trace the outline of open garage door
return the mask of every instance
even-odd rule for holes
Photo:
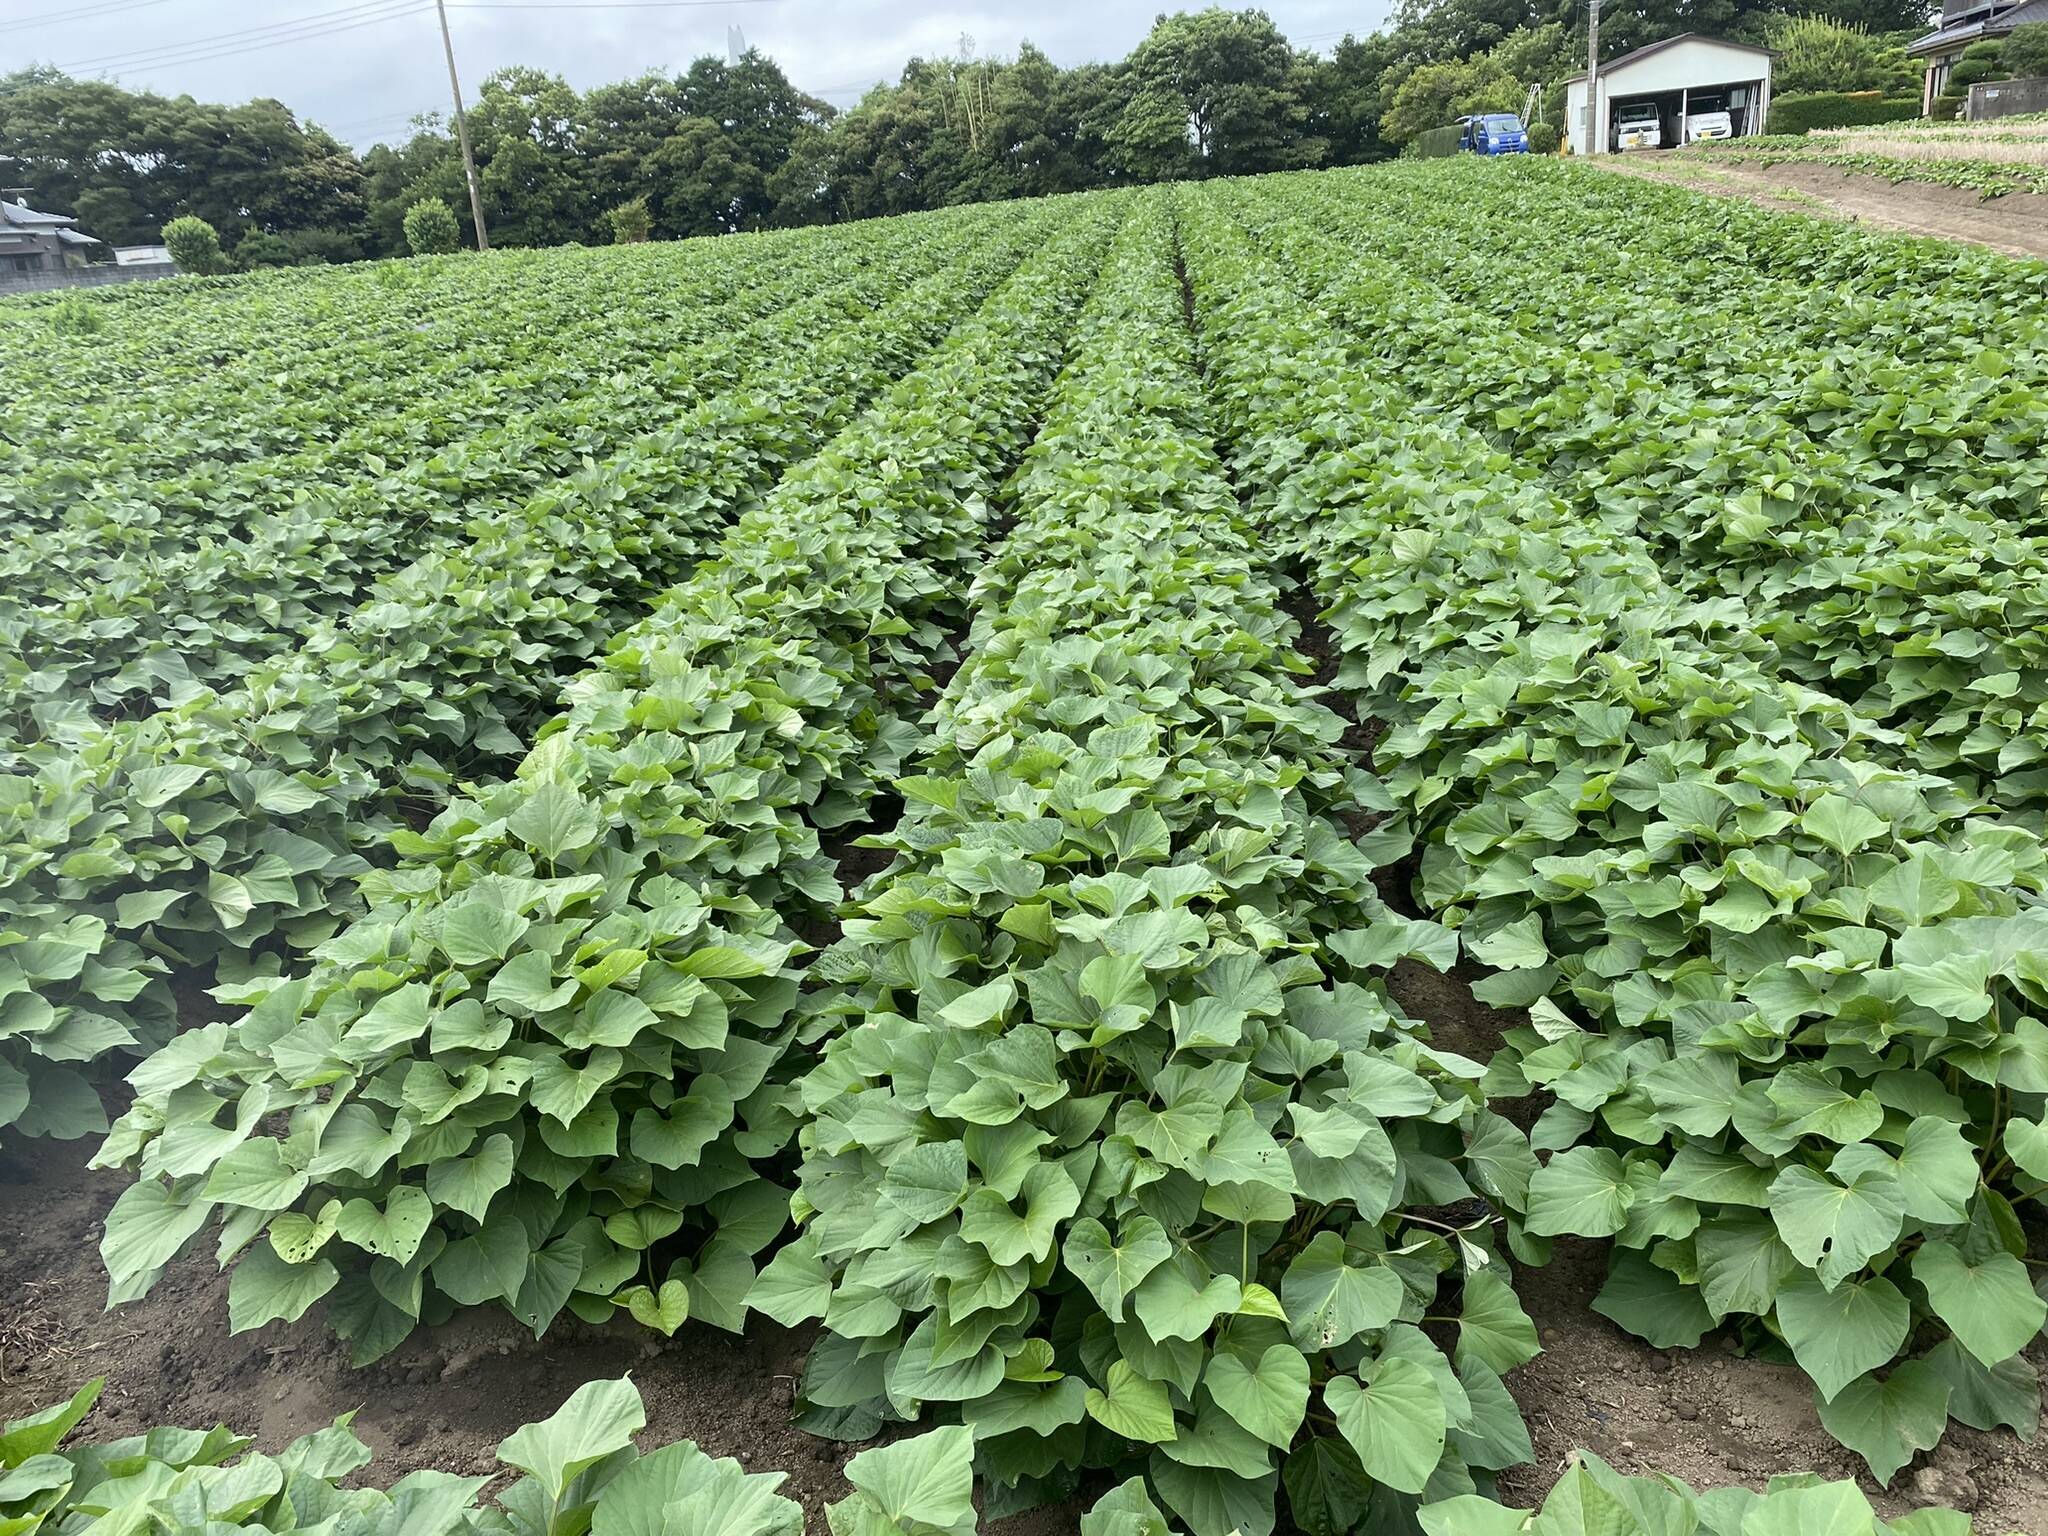
[[[1666,149],[1701,140],[1751,135],[1763,131],[1764,93],[1761,80],[1699,85],[1613,96],[1608,103],[1608,150],[1616,152],[1644,149]]]

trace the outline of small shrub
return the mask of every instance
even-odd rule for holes
[[[1966,49],[1950,72],[1944,93],[1966,98],[1970,86],[1985,82],[2013,77],[2003,58],[2003,48],[2000,42],[1987,40],[1972,44]]]
[[[263,231],[255,231],[245,236],[238,244],[234,253],[235,264],[244,271],[293,265],[291,248],[279,236]]]
[[[315,227],[291,231],[279,237],[288,253],[288,265],[301,266],[362,261],[364,253],[360,237],[343,230],[321,227]]]
[[[403,231],[408,248],[416,255],[436,255],[453,253],[458,249],[460,237],[459,227],[453,211],[438,198],[426,198],[412,205],[403,218]]]
[[[52,329],[62,334],[79,335],[97,334],[105,328],[104,313],[79,294],[71,294],[60,299],[50,307],[49,322]]]
[[[1553,123],[1539,122],[1528,126],[1527,132],[1531,153],[1548,155],[1557,153],[1560,137],[1559,128]]]
[[[163,227],[162,240],[180,271],[195,275],[209,275],[227,272],[231,267],[222,249],[218,233],[210,223],[196,216],[186,215],[172,220]]]
[[[617,244],[643,243],[651,237],[651,215],[646,198],[641,195],[613,209],[608,217]]]

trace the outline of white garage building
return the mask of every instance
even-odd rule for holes
[[[1617,122],[1641,123],[1654,108],[1663,148],[1686,143],[1686,118],[1726,110],[1733,135],[1762,133],[1769,104],[1772,56],[1768,49],[1687,33],[1656,42],[1603,65],[1599,73],[1597,110],[1589,112],[1586,74],[1569,78],[1566,115],[1571,152],[1588,154],[1588,124],[1592,123],[1591,153],[1615,151]]]

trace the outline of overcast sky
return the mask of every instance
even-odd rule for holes
[[[724,54],[727,26],[739,26],[748,42],[776,59],[798,86],[845,108],[877,79],[892,79],[906,57],[951,53],[965,33],[981,54],[1009,55],[1027,37],[1063,65],[1124,56],[1169,0],[1063,0],[1028,8],[983,3],[927,4],[904,0],[757,0],[712,4],[651,0],[605,5],[588,0],[477,4],[450,0],[449,13],[466,94],[493,69],[512,64],[542,65],[583,88],[657,69],[676,70],[702,53]],[[357,146],[402,136],[409,115],[449,105],[445,69],[431,6],[415,0],[79,0],[0,0],[0,71],[32,59],[142,89],[226,102],[273,96]],[[1390,0],[1278,0],[1265,8],[1299,45],[1325,49],[1347,30],[1367,32],[1382,24]]]

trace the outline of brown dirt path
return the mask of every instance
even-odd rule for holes
[[[2011,256],[2048,258],[2048,196],[2021,193],[1988,200],[1968,190],[1918,182],[1891,183],[1883,178],[1846,172],[1828,165],[1785,163],[1767,166],[1730,161],[1712,161],[1692,151],[1596,156],[1588,162],[1613,172],[1676,185],[1711,195],[1738,197],[1775,211],[1801,212],[1879,229],[1971,243]]]

